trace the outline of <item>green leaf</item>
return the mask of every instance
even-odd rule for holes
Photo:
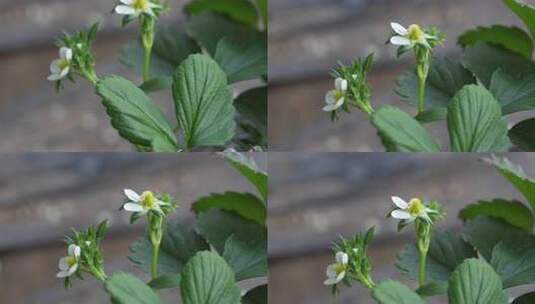
[[[506,158],[501,159],[496,157],[492,157],[491,159],[486,159],[487,162],[492,165],[514,186],[521,192],[528,201],[533,209],[535,210],[535,180],[527,176],[521,167],[515,165]]]
[[[234,235],[232,235],[226,240],[225,244],[223,256],[227,262],[234,270],[236,277],[236,281],[240,281],[257,277],[267,276],[268,267],[267,256],[267,239],[262,238],[245,241],[243,241]]]
[[[513,12],[522,20],[530,32],[534,40],[535,38],[535,9],[532,5],[527,4],[520,0],[502,0],[511,10]]]
[[[253,158],[244,153],[240,153],[231,149],[221,152],[225,159],[239,172],[250,181],[252,185],[255,186],[258,191],[264,200],[264,204],[266,204],[268,196],[268,174],[260,169],[257,165]]]
[[[266,0],[256,0],[256,3],[260,14],[263,20],[264,24],[264,28],[267,29],[268,25],[268,1]]]
[[[103,103],[110,118],[113,126],[123,138],[136,145],[159,152],[174,152],[178,150],[175,136],[165,116],[157,106],[153,104],[145,93],[128,80],[117,76],[106,77],[99,81],[96,88],[98,95],[103,98]]]
[[[478,250],[481,255],[487,260],[491,261],[492,252],[493,248],[500,242],[507,239],[516,240],[524,240],[529,239],[529,234],[524,230],[511,225],[499,220],[483,216],[479,216],[472,220],[467,221],[462,232],[464,239]]]
[[[491,93],[481,86],[475,85],[468,85],[459,91],[452,100],[448,108],[448,113],[447,120],[451,146],[452,151],[459,152],[495,152],[506,151],[510,146],[510,142],[507,136],[507,127],[506,123],[502,118],[501,109],[499,104],[494,98]]]
[[[205,12],[194,16],[190,19],[187,25],[187,33],[198,42],[213,56],[216,54],[217,46],[221,39],[225,38],[229,39],[233,42],[239,44],[244,42],[251,41],[260,33],[253,28],[234,21],[224,16],[207,12]]]
[[[449,58],[436,58],[435,56],[432,60],[428,78],[426,85],[426,99],[425,103],[428,108],[439,107],[447,107],[452,97],[462,88],[466,85],[476,83],[474,76],[458,62],[450,60]],[[415,106],[418,104],[418,79],[415,68],[404,73],[397,79],[396,83],[395,92],[399,95],[401,99]]]
[[[448,286],[448,282],[432,282],[424,285],[418,288],[415,292],[424,298],[431,297],[439,295],[443,295],[447,293]]]
[[[150,281],[148,284],[151,288],[159,290],[160,289],[167,289],[174,288],[179,286],[181,281],[181,277],[180,274],[164,274]]]
[[[196,252],[209,249],[209,245],[191,228],[183,224],[177,220],[167,224],[162,240],[158,262],[158,270],[160,275],[180,273],[183,267],[187,262]],[[146,232],[145,237],[140,241],[133,243],[130,247],[131,254],[129,258],[138,268],[147,273],[151,272],[152,252],[152,245]]]
[[[235,212],[246,219],[254,221],[263,226],[266,224],[266,208],[263,202],[254,195],[248,193],[226,192],[223,194],[212,194],[209,196],[200,198],[200,199],[193,203],[192,209],[197,214],[216,208],[223,210]]]
[[[474,45],[475,43],[480,41],[494,44],[497,44],[523,56],[529,59],[531,58],[533,50],[533,42],[528,34],[520,28],[513,26],[509,27],[501,25],[494,25],[490,27],[477,27],[476,29],[470,30],[462,34],[458,39],[459,44],[464,47]]]
[[[377,285],[372,291],[372,297],[380,304],[423,304],[425,303],[421,297],[406,286],[399,282],[391,280],[386,280]]]
[[[113,276],[107,280],[104,286],[106,290],[111,297],[114,303],[121,304],[156,304],[161,303],[156,293],[146,284],[137,278],[129,274],[123,273],[113,274]]]
[[[224,1],[218,0],[194,0],[186,5],[186,11],[192,15],[196,15],[206,11],[210,11],[220,13],[226,15],[235,20],[246,24],[250,26],[256,26],[258,19],[258,14],[254,5],[248,0],[228,0]]]
[[[226,37],[222,38],[217,44],[214,58],[226,73],[231,84],[240,81],[258,78],[267,74],[267,37],[265,33],[259,33],[250,40],[237,42],[230,38]]]
[[[526,294],[525,294],[515,299],[511,304],[531,304],[535,303],[535,292],[531,292]]]
[[[401,152],[437,152],[441,149],[435,140],[423,126],[405,112],[395,107],[389,106],[385,106],[373,113],[371,120],[372,124],[377,128],[383,139],[392,144],[396,151]]]
[[[531,152],[535,151],[535,118],[531,118],[523,121],[517,124],[512,128],[509,131],[508,135],[514,145],[527,152]]]
[[[512,287],[535,283],[535,241],[531,240],[522,240],[520,241],[510,240],[499,242],[495,247],[492,253],[491,265],[502,278],[504,288],[510,288]]]
[[[186,34],[184,30],[179,30],[172,27],[161,27],[157,29],[153,49],[151,55],[151,77],[171,77],[179,64],[190,55],[202,52],[198,44]],[[121,50],[119,61],[125,66],[135,71],[139,74],[143,73],[144,51],[141,42],[137,39],[126,44]]]
[[[476,44],[465,49],[463,60],[463,64],[468,70],[472,71],[479,80],[488,88],[490,85],[493,73],[500,68],[511,75],[520,75],[533,69],[533,62],[520,55],[500,47],[487,44],[483,42],[477,42]]]
[[[262,135],[262,136],[267,138],[268,107],[267,102],[268,91],[266,86],[248,90],[239,95],[234,102],[235,108],[245,122],[252,124]]]
[[[227,264],[224,259],[215,253],[204,251],[196,254],[185,266],[181,274],[182,278],[181,289],[182,300],[184,304],[235,304],[240,303],[240,290],[234,280],[234,274],[231,268]]]
[[[523,204],[517,201],[509,201],[501,199],[495,199],[491,201],[479,201],[475,204],[469,205],[461,210],[458,217],[465,221],[468,220],[473,219],[478,216],[486,216],[500,219],[512,225],[530,232],[533,230],[534,220],[530,210]]]
[[[172,78],[170,77],[158,77],[150,79],[139,86],[139,88],[143,90],[145,93],[149,93],[159,91],[170,89],[172,86]]]
[[[501,69],[496,70],[492,76],[490,87],[490,91],[499,102],[501,104],[504,115],[518,112],[531,110],[535,109],[535,73],[531,73],[518,77],[514,77],[505,72]]]
[[[252,221],[245,219],[234,213],[214,209],[201,213],[198,217],[197,224],[199,233],[206,238],[210,243],[220,254],[224,253],[227,240],[232,236],[247,244],[257,244],[257,240],[263,240],[267,239],[267,233],[266,228]]]
[[[464,241],[458,236],[450,232],[436,231],[432,238],[430,245],[426,266],[426,276],[430,281],[441,282],[447,282],[451,274],[458,265],[468,258],[476,257],[477,255],[475,251],[468,243]],[[403,273],[415,280],[418,280],[419,258],[419,253],[415,244],[410,244],[397,256],[396,267]]]
[[[441,120],[445,120],[447,117],[447,108],[443,107],[435,107],[426,110],[418,114],[415,118],[418,122],[423,123],[429,123]]]
[[[502,283],[500,278],[492,268],[492,267],[482,260],[476,259],[468,259],[460,265],[453,273],[449,281],[448,297],[450,304],[507,304],[507,297],[502,288]]]
[[[231,88],[227,85],[226,76],[216,63],[208,55],[191,55],[179,66],[174,75],[173,82],[173,95],[175,102],[177,119],[184,133],[185,142],[188,148],[203,146],[214,146],[223,145],[233,137],[235,128],[234,117],[234,111]]]
[[[268,295],[268,286],[266,285],[260,285],[248,291],[242,299],[242,304],[266,304],[268,303],[267,299]]]

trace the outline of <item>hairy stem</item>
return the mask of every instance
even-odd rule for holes
[[[152,258],[151,273],[152,279],[154,279],[158,277],[158,261],[160,245],[158,242],[157,244],[153,244]]]
[[[425,285],[426,279],[426,267],[427,251],[421,250],[419,250],[419,285],[420,287],[424,285]]]
[[[418,107],[417,105],[418,114],[424,111],[425,111],[425,91],[426,81],[426,77],[419,77],[418,82]]]

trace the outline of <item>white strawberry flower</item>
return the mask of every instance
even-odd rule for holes
[[[417,44],[420,44],[429,47],[428,39],[436,39],[436,37],[430,35],[425,33],[420,26],[416,24],[410,25],[408,29],[396,22],[393,22],[390,24],[393,31],[397,34],[390,38],[390,42],[394,45],[403,46],[409,46],[413,47]]]
[[[79,262],[81,254],[81,249],[78,245],[71,244],[68,248],[68,255],[60,259],[58,266],[60,270],[57,274],[57,278],[65,278],[75,274],[79,266]]]
[[[334,111],[343,105],[345,101],[348,87],[348,81],[342,78],[335,78],[335,89],[328,92],[325,97],[326,106],[322,110],[328,112]]]
[[[161,5],[153,3],[149,0],[120,0],[121,4],[117,5],[115,8],[115,13],[122,15],[129,15],[135,17],[137,17],[142,14],[147,14],[155,17],[153,10],[155,8],[161,8]]]
[[[392,201],[397,208],[391,212],[391,216],[396,219],[402,220],[406,220],[411,222],[419,218],[423,219],[429,222],[432,222],[429,216],[430,213],[436,213],[436,211],[429,208],[424,205],[420,199],[414,198],[407,202],[401,198],[396,196],[392,196]]]
[[[159,213],[163,213],[161,206],[168,205],[168,203],[162,201],[156,198],[153,192],[149,191],[145,191],[140,195],[134,191],[130,189],[124,189],[124,195],[131,201],[123,205],[124,210],[131,212],[137,212],[135,213],[145,214],[152,210]]]
[[[337,252],[335,258],[337,263],[332,264],[327,267],[326,272],[327,280],[323,281],[325,285],[333,285],[337,284],[343,280],[346,275],[347,267],[348,267],[349,257],[346,253],[342,252]]]
[[[50,70],[51,74],[47,77],[49,81],[57,81],[62,79],[68,75],[71,67],[71,62],[73,57],[73,53],[72,49],[65,47],[61,47],[59,51],[59,59],[54,60],[50,65]]]

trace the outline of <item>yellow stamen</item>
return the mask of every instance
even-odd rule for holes
[[[69,61],[65,59],[62,59],[58,62],[58,66],[61,71],[69,67],[70,66],[70,62]]]
[[[345,95],[344,91],[339,90],[335,90],[335,97],[336,101],[337,101],[345,97]]]
[[[145,11],[148,10],[149,6],[149,1],[147,0],[134,0],[133,4],[132,2],[132,7],[137,10]]]
[[[68,266],[69,266],[69,268],[77,264],[77,259],[75,257],[71,256],[67,257],[66,261]]]
[[[420,199],[416,198],[410,199],[408,211],[412,216],[417,216],[423,213],[425,207]]]
[[[346,265],[342,264],[335,264],[334,269],[337,275],[338,274],[339,274],[345,271],[346,271]]]
[[[419,25],[415,24],[414,24],[410,26],[408,30],[408,39],[412,42],[421,43],[425,42],[425,34],[424,32]]]
[[[157,200],[152,191],[146,191],[142,193],[140,200],[141,205],[145,208],[148,209],[152,209],[155,205]]]

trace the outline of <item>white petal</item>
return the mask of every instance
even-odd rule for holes
[[[123,15],[136,15],[136,11],[134,8],[127,6],[123,5],[119,5],[115,8],[115,12],[118,14]]]
[[[328,285],[326,286],[337,284],[338,282],[337,283],[336,278],[330,278],[324,281],[324,285]]]
[[[143,212],[144,210],[144,209],[141,205],[134,203],[127,203],[123,205],[124,210],[132,212]]]
[[[67,59],[65,60],[70,61],[72,59],[73,53],[71,49],[66,47],[61,47],[59,52],[61,60],[62,59]]]
[[[325,98],[325,102],[328,104],[335,104],[336,102],[336,90],[332,90],[328,92],[327,91]]]
[[[326,270],[326,276],[329,278],[335,278],[337,275],[335,268],[337,266],[334,264],[332,264],[328,266]]]
[[[77,245],[73,244],[72,244],[68,246],[68,251],[67,249],[68,255],[69,256],[75,256],[76,247],[78,247]]]
[[[62,271],[58,272],[56,276],[58,277],[56,278],[64,278],[70,276],[69,271],[70,270],[64,270],[66,271]]]
[[[137,202],[140,200],[140,195],[138,194],[134,191],[130,189],[124,189],[124,193],[126,197],[132,201]]]
[[[71,268],[69,268],[68,272],[68,276],[69,276],[75,273],[78,268],[78,264],[74,264]]]
[[[69,257],[63,257],[59,260],[58,267],[61,271],[63,271],[68,270],[69,266],[67,261]]]
[[[398,36],[393,36],[390,40],[390,42],[394,45],[398,45],[402,46],[411,45],[410,40],[404,37]]]
[[[69,74],[70,68],[68,67],[64,68],[66,69],[61,70],[60,74],[59,75],[60,78],[63,78]]]
[[[59,68],[60,59],[55,59],[57,60],[53,60],[50,65],[50,70],[52,74],[59,74],[61,71],[60,66]]]
[[[346,91],[348,86],[348,84],[347,80],[340,78],[336,78],[335,81],[335,88],[338,90],[342,91]]]
[[[127,5],[131,5],[132,4],[134,0],[120,0],[120,2]]]
[[[403,209],[407,209],[409,205],[408,204],[408,203],[401,198],[396,196],[392,196],[392,201],[398,208]]]
[[[393,23],[390,23],[391,27],[394,31],[396,33],[402,36],[404,36],[408,34],[408,30],[400,24],[395,22],[391,22]]]
[[[49,75],[47,79],[50,81],[56,81],[62,79],[62,77],[58,74],[53,74]]]
[[[411,217],[411,216],[408,212],[401,210],[394,210],[393,212],[392,210],[391,216],[394,218],[403,220],[410,219]]]
[[[340,101],[333,104],[327,104],[322,110],[326,112],[330,112],[335,110],[339,108],[343,103],[344,102],[344,98],[342,98],[339,100]]]
[[[346,273],[347,272],[343,271],[336,277],[336,281],[337,283],[341,281],[342,281],[345,276]]]
[[[346,265],[348,262],[348,255],[346,253],[342,252],[338,252],[336,255],[336,260],[338,263]]]
[[[77,245],[74,249],[74,255],[76,259],[80,259],[79,258],[81,254],[81,248],[78,246]]]

